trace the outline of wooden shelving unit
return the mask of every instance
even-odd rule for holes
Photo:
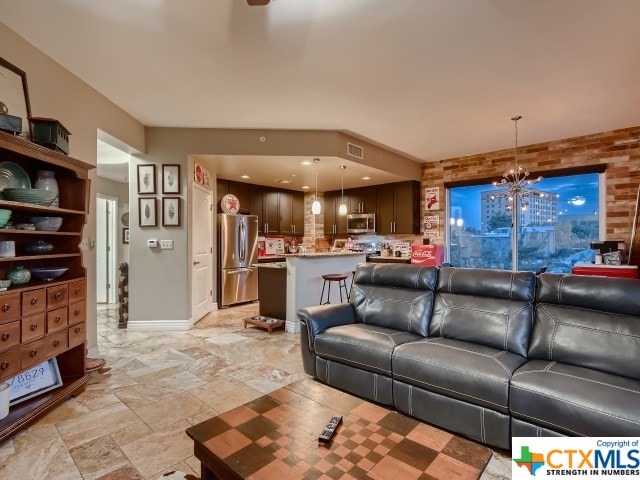
[[[68,271],[54,281],[46,282],[33,277],[27,284],[10,286],[6,291],[0,292],[0,382],[6,381],[48,359],[56,357],[63,385],[10,407],[9,415],[0,421],[0,443],[45,414],[69,397],[82,393],[89,378],[85,368],[86,342],[86,270],[82,262],[80,243],[88,209],[89,182],[88,171],[93,167],[86,163],[0,131],[0,162],[10,161],[19,165],[29,174],[33,185],[37,170],[54,171],[59,188],[60,208],[42,206],[0,199],[0,209],[10,209],[12,213],[10,221],[14,223],[29,223],[30,216],[56,216],[64,218],[60,231],[34,231],[0,228],[0,240],[15,241],[16,257],[0,258],[0,278],[7,278],[8,273],[14,266],[35,267],[67,267]],[[45,254],[29,254],[25,249],[28,244],[40,239],[53,245],[53,250]]]

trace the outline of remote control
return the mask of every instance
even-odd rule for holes
[[[333,435],[335,430],[342,420],[342,416],[333,416],[318,437],[318,441],[321,443],[328,443]]]

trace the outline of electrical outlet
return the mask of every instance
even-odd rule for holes
[[[173,249],[173,240],[160,240],[160,248],[163,249]]]

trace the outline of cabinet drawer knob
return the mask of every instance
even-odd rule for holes
[[[33,331],[35,331],[38,327],[38,325],[36,324],[31,324],[30,326],[30,330]]]
[[[11,307],[9,304],[4,304],[1,309],[3,313],[4,312],[5,313],[10,311]]]
[[[36,305],[38,303],[38,299],[36,298],[32,298],[30,302],[32,306],[33,305]]]
[[[2,341],[6,341],[10,338],[10,334],[9,333],[5,333],[1,336],[3,337],[0,337]]]
[[[36,350],[32,350],[29,355],[32,358],[36,356],[38,352]]]
[[[74,329],[75,333],[79,333],[81,330],[81,328],[79,327],[77,327]]]
[[[61,320],[61,316],[56,316],[55,319],[55,323],[59,323]]]
[[[58,347],[60,345],[60,341],[59,340],[55,340],[53,343],[53,347]]]
[[[76,309],[75,311],[74,309],[74,315],[77,316],[80,314],[80,310]]]
[[[4,371],[5,370],[9,367],[9,363],[5,361],[6,362],[2,362],[2,364],[0,366],[0,370]]]
[[[74,292],[76,295],[80,293],[81,291],[81,289],[80,288],[76,288],[74,291]]]
[[[61,292],[57,292],[54,296],[55,299],[58,300],[62,299],[62,294]]]

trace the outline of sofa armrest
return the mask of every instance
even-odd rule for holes
[[[315,336],[329,328],[343,325],[354,324],[355,320],[354,310],[350,303],[343,303],[339,304],[328,304],[303,308],[298,310],[297,317],[301,324],[307,325],[306,326],[308,336],[309,350],[314,351],[313,347]]]

